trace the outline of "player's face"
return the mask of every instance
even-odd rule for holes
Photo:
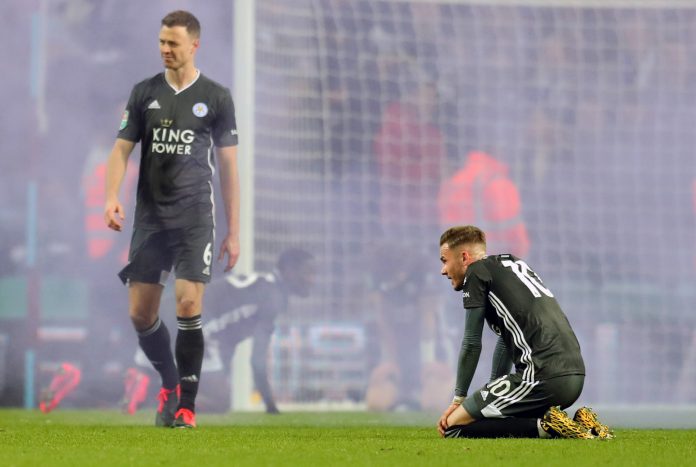
[[[470,262],[467,261],[469,256],[465,249],[461,246],[460,246],[452,250],[446,242],[440,248],[440,258],[442,265],[441,274],[451,280],[452,288],[456,291],[462,290],[464,280],[466,271]]]
[[[174,26],[172,27],[162,26],[159,36],[159,46],[160,52],[165,68],[173,70],[181,69],[192,62],[196,51],[199,45],[199,39],[193,37],[189,34],[184,26]]]

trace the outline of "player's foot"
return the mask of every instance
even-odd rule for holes
[[[122,402],[123,412],[133,415],[137,410],[139,405],[145,401],[150,380],[150,377],[134,368],[129,368],[126,373],[125,384],[125,390]]]
[[[551,407],[544,415],[541,421],[541,428],[555,438],[582,439],[594,439],[595,437],[588,429],[568,417],[567,414],[556,407]]]
[[[48,387],[42,390],[40,400],[39,407],[42,412],[47,413],[53,410],[59,405],[63,398],[76,389],[79,384],[81,377],[81,371],[76,367],[68,363],[62,363]]]
[[[180,408],[176,413],[174,422],[172,426],[175,428],[196,428],[195,413],[190,410],[185,408]]]
[[[161,388],[157,397],[159,402],[156,417],[155,426],[172,427],[175,419],[175,413],[178,406],[180,393],[180,387],[178,384],[175,389],[170,390],[163,388]]]
[[[591,432],[595,436],[600,439],[606,440],[607,439],[613,439],[614,435],[608,426],[599,422],[597,415],[590,407],[581,407],[576,412],[573,418],[573,420]]]

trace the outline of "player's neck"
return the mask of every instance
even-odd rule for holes
[[[176,69],[165,69],[165,76],[168,83],[178,91],[182,90],[193,82],[199,76],[199,71],[193,64]]]

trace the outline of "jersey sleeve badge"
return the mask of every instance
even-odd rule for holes
[[[119,130],[122,130],[126,128],[128,123],[129,113],[129,111],[128,110],[124,110],[121,120]]]

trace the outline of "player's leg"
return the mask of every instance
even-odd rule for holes
[[[534,418],[486,418],[482,413],[485,409],[485,399],[473,397],[480,394],[479,390],[453,411],[447,419],[448,428],[445,432],[445,438],[495,438],[500,437],[533,438],[539,437],[538,419]],[[485,395],[486,389],[482,389]]]
[[[551,437],[574,438],[593,438],[608,439],[609,431],[607,427],[600,437],[592,431],[594,423],[588,426],[583,422],[591,422],[588,418],[577,419],[585,415],[595,415],[590,409],[579,410],[574,419],[570,419],[563,410],[575,402],[581,394],[584,383],[584,375],[566,375],[541,381],[537,391],[533,395],[540,399],[546,396],[546,400],[551,406],[544,415],[541,422],[542,427]],[[520,407],[524,408],[524,402]],[[596,422],[596,415],[593,420]]]
[[[156,426],[171,426],[174,416],[174,411],[178,402],[178,373],[172,352],[170,334],[165,324],[159,317],[159,307],[163,288],[172,265],[172,254],[168,247],[168,232],[149,231],[135,228],[131,242],[128,265],[119,273],[119,277],[129,288],[129,314],[138,336],[139,346],[160,376],[163,383],[158,396],[159,402],[156,418]]]
[[[180,375],[181,396],[174,426],[181,427],[195,427],[195,405],[204,354],[204,338],[202,328],[202,303],[205,286],[210,280],[214,234],[212,224],[176,230],[172,245],[176,278],[175,289],[178,332],[175,347],[175,353]]]
[[[463,403],[453,411],[449,416],[447,420],[447,426],[449,427],[457,425],[468,425],[472,423],[476,422],[476,420],[464,406]]]
[[[538,420],[535,418],[493,418],[489,419],[483,418],[477,419],[472,416],[463,403],[448,416],[448,428],[445,432],[445,437],[450,438],[492,438],[503,437],[526,438],[534,438],[539,437]],[[479,412],[473,410],[470,412]]]
[[[584,384],[584,375],[569,375],[561,377],[553,378],[543,382],[544,387],[548,393],[553,394],[553,399],[552,404],[564,409],[573,404],[579,397],[582,391]],[[594,436],[602,440],[612,439],[614,436],[610,428],[599,421],[596,413],[590,407],[581,407],[576,412],[572,420],[580,426],[583,430],[588,431]],[[566,413],[559,410],[555,415],[563,420],[563,425],[568,425],[566,419]],[[544,414],[547,419],[551,414]]]
[[[466,399],[448,418],[448,428],[445,437],[546,437],[593,438],[593,436],[555,407],[556,405],[567,406],[576,400],[582,389],[582,382],[584,378],[580,375],[571,375],[544,381],[527,381],[518,373],[499,378],[489,383]]]
[[[137,333],[140,347],[161,378],[161,387],[157,397],[159,401],[155,423],[158,426],[171,426],[174,419],[174,413],[178,404],[179,380],[178,372],[171,348],[171,340],[169,332],[165,324],[159,317],[158,312],[163,286],[159,284],[133,282],[129,283],[129,313]]]
[[[573,420],[581,425],[597,437],[604,440],[614,438],[614,433],[608,426],[600,422],[596,413],[589,407],[583,406],[578,409],[574,415]]]
[[[178,330],[175,346],[175,355],[180,375],[181,395],[177,412],[177,422],[180,415],[185,419],[184,425],[195,426],[195,401],[198,390],[204,352],[204,341],[201,318],[202,302],[205,284],[184,279],[177,279],[175,283],[176,307]]]
[[[168,390],[174,390],[178,382],[178,375],[171,348],[171,341],[169,332],[165,324],[157,315],[163,287],[161,285],[136,282],[131,282],[129,286],[129,314],[137,333],[140,347],[162,379],[162,387]]]

